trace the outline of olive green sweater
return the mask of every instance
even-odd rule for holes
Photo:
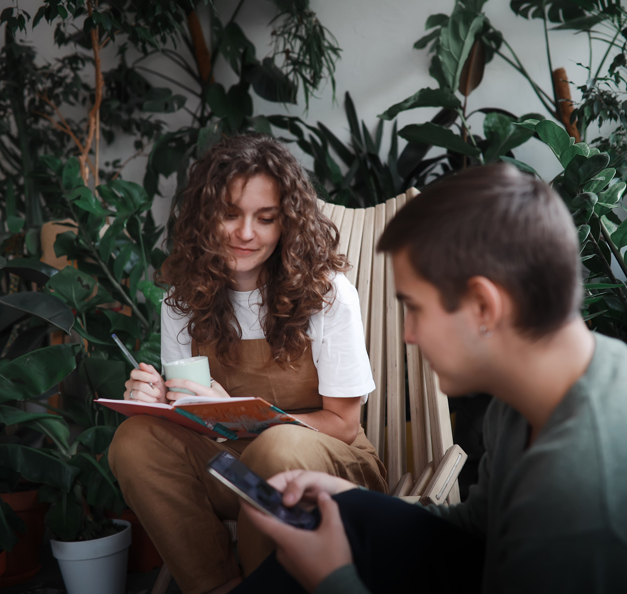
[[[596,334],[596,346],[594,356],[586,372],[569,391],[550,417],[531,447],[526,447],[529,426],[525,419],[512,408],[496,400],[489,406],[484,423],[485,454],[480,464],[478,484],[472,487],[467,501],[451,507],[428,507],[430,511],[462,528],[485,538],[486,554],[482,587],[484,593],[578,594],[627,592],[627,344]],[[365,594],[367,590],[352,565],[341,568],[326,578],[314,594]]]

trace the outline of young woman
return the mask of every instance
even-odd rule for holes
[[[224,139],[193,165],[177,214],[172,253],[163,265],[162,276],[171,288],[162,308],[162,362],[198,355],[208,355],[213,382],[212,389],[179,380],[164,381],[155,368],[142,363],[127,382],[124,397],[149,402],[176,400],[181,394],[169,389],[183,386],[200,395],[260,396],[319,430],[290,426],[272,427],[253,440],[219,442],[166,421],[146,416],[130,418],[119,427],[110,449],[111,466],[122,487],[126,501],[137,514],[185,594],[228,591],[242,579],[223,520],[239,518],[238,498],[208,475],[204,465],[217,451],[231,451],[264,478],[293,467],[324,471],[378,491],[386,491],[385,470],[360,426],[360,407],[374,387],[365,346],[357,292],[342,273],[348,266],[345,256],[338,254],[338,229],[318,210],[316,194],[302,169],[287,149],[274,139],[256,134]],[[244,573],[251,573],[273,547],[244,517],[238,524],[238,554]]]

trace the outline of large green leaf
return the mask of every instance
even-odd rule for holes
[[[104,288],[96,283],[92,277],[81,272],[72,267],[68,266],[48,281],[46,285],[47,290],[51,292],[57,297],[67,303],[73,308],[82,313],[94,308],[103,303],[110,303],[114,300]],[[92,294],[97,286],[97,291],[95,295]]]
[[[626,186],[625,182],[621,181],[610,186],[606,191],[599,194],[599,200],[595,207],[595,213],[598,216],[602,216],[610,212],[621,199],[624,193]]]
[[[82,186],[74,189],[67,193],[66,197],[70,201],[77,207],[98,216],[107,216],[110,214],[100,203],[92,191],[88,187]]]
[[[583,191],[597,193],[605,189],[614,177],[616,173],[616,169],[612,168],[607,168],[602,171],[598,173],[595,177],[584,186]]]
[[[114,399],[118,399],[122,398],[125,388],[124,384],[128,377],[127,367],[124,362],[117,360],[97,358],[93,356],[83,360],[82,365],[89,382],[95,392],[102,398]]]
[[[45,284],[48,280],[58,272],[58,269],[48,265],[35,258],[15,258],[6,262],[3,268],[20,277],[27,281],[31,281],[41,285]]]
[[[545,142],[553,151],[557,157],[561,160],[561,155],[567,148],[571,146],[571,140],[567,132],[561,126],[550,120],[543,120],[537,124],[536,131],[543,142]]]
[[[608,165],[610,158],[607,153],[599,153],[588,158],[578,155],[573,158],[565,169],[564,176],[564,185],[568,192],[572,195],[576,194],[588,183],[600,174]]]
[[[23,520],[19,517],[9,505],[0,498],[0,548],[9,551],[17,544],[18,540],[16,533],[26,533],[27,527]]]
[[[481,152],[478,148],[466,143],[462,138],[450,130],[446,128],[428,122],[424,124],[411,124],[403,128],[398,132],[399,136],[413,143],[424,143],[445,148],[455,152],[470,156],[479,157]]]
[[[627,246],[627,221],[623,221],[613,233],[612,232],[611,238],[612,242],[620,249]]]
[[[46,524],[58,540],[67,541],[76,541],[84,519],[84,511],[81,503],[77,498],[74,492],[61,492],[48,488],[45,486],[40,489],[40,500],[46,502],[53,504],[46,514],[45,519]],[[80,472],[78,468],[72,467],[76,472]]]
[[[77,437],[77,441],[84,445],[92,454],[97,455],[101,454],[108,448],[117,428],[109,426],[96,426],[88,429],[82,433]]]
[[[70,447],[69,440],[70,436],[70,432],[68,424],[62,417],[47,413],[36,413],[24,411],[13,406],[0,405],[0,423],[7,425],[19,425],[33,429],[42,433],[60,445],[67,451]]]
[[[421,107],[440,107],[452,109],[461,109],[461,103],[452,91],[445,89],[438,89],[424,88],[419,91],[405,100],[394,105],[378,116],[385,120],[393,120],[400,112]]]
[[[166,291],[151,281],[140,281],[137,286],[138,288],[150,303],[154,305],[159,315],[161,312],[161,305],[165,296]]]
[[[15,444],[0,444],[0,465],[8,467],[18,472],[27,480],[37,483],[47,484],[63,490],[69,492],[79,472],[77,468],[63,461],[41,449],[37,449]]]
[[[499,113],[488,113],[484,120],[484,134],[489,143],[488,147],[484,152],[484,159],[486,163],[493,162],[514,148],[522,144],[528,140],[533,136],[533,131],[528,130],[515,125],[511,118]]]
[[[10,361],[0,361],[0,402],[4,402],[14,399],[23,400],[39,396],[57,384],[76,368],[76,357],[81,347],[77,344],[69,345],[55,345],[36,350]]]
[[[35,292],[24,292],[0,296],[0,330],[5,327],[4,318],[9,315],[11,310],[21,312],[25,314],[36,316],[50,323],[69,334],[74,322],[74,316],[71,308],[65,303],[59,299],[51,295]]]
[[[476,37],[483,27],[485,22],[485,16],[467,8],[459,1],[455,7],[448,22],[441,28],[439,40],[436,50],[436,56],[439,68],[446,83],[446,87],[451,91],[458,89],[461,74]]]
[[[89,505],[101,509],[113,507],[116,501],[122,501],[122,495],[115,483],[115,478],[110,471],[106,457],[100,462],[96,461],[94,457],[86,453],[80,453],[73,457],[71,464],[81,470],[78,479],[83,486],[83,492]]]
[[[78,159],[73,157],[67,161],[63,167],[62,178],[62,188],[67,191],[71,190],[76,187],[83,185],[83,181],[80,175],[80,165]]]

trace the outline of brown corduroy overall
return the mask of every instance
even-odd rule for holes
[[[254,529],[239,512],[239,498],[207,473],[205,464],[215,453],[226,450],[239,458],[264,479],[284,470],[301,468],[326,472],[378,491],[386,491],[385,469],[361,428],[355,441],[349,445],[324,433],[290,425],[273,427],[252,440],[241,440],[218,443],[210,438],[165,420],[150,416],[137,416],[128,419],[118,429],[110,448],[109,457],[112,470],[119,481],[126,501],[135,512],[185,594],[201,594],[227,582],[240,574],[228,532],[222,521],[228,519],[238,519],[238,554],[245,576],[255,569],[273,548],[271,543]],[[311,412],[322,408],[322,398],[318,393],[318,375],[309,349],[299,360],[296,368],[280,367],[273,359],[266,339],[241,340],[240,364],[234,368],[221,366],[209,347],[192,348],[193,353],[209,356],[211,375],[233,397],[260,396],[286,412]]]

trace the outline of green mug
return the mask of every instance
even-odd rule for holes
[[[170,362],[163,364],[166,380],[175,379],[184,379],[192,381],[205,386],[210,387],[212,382],[208,359],[206,356],[198,356]],[[170,390],[184,393],[196,396],[197,394],[182,388],[169,388]]]

